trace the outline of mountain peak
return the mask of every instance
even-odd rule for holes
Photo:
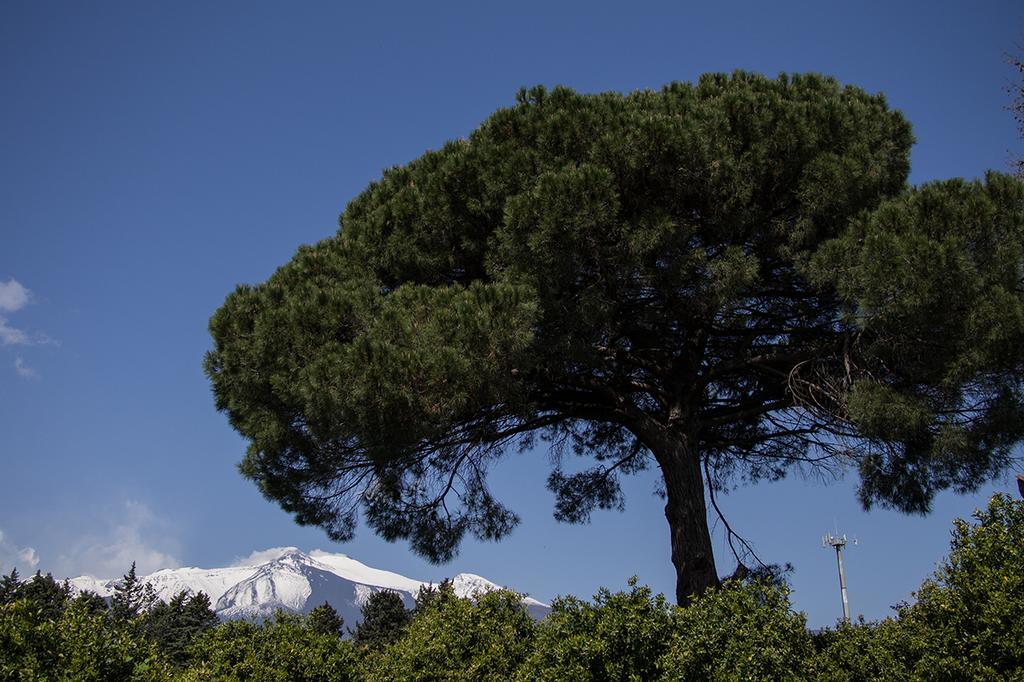
[[[269,562],[270,563],[311,563],[315,561],[313,558],[304,552],[296,548],[289,548],[287,552]]]
[[[362,606],[373,593],[384,590],[398,592],[407,607],[412,607],[420,588],[434,584],[368,566],[344,554],[315,550],[307,553],[296,547],[278,547],[254,552],[227,567],[162,569],[140,578],[153,586],[159,598],[168,601],[183,589],[193,593],[204,592],[209,596],[215,611],[221,618],[267,618],[279,609],[297,613],[306,613],[326,601],[332,605],[348,625],[353,626],[360,620]],[[459,597],[472,597],[482,592],[499,589],[498,585],[481,576],[461,572],[452,579],[454,591]],[[85,576],[69,580],[76,593],[88,589],[102,596],[111,596],[121,578],[106,580]],[[524,603],[534,617],[543,617],[550,609],[532,598],[524,598]]]

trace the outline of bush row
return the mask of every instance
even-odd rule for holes
[[[182,595],[165,604],[148,595],[131,570],[111,604],[87,594],[71,598],[67,587],[39,574],[25,582],[13,574],[0,582],[0,680],[294,680],[298,681],[393,680],[910,680],[1024,679],[1024,504],[997,494],[972,523],[956,521],[950,555],[916,593],[914,602],[898,606],[893,616],[879,622],[848,624],[816,633],[808,632],[804,616],[791,610],[786,584],[761,578],[729,583],[680,609],[631,579],[625,592],[602,590],[589,602],[572,597],[558,598],[544,621],[532,621],[516,593],[498,591],[463,600],[446,585],[422,592],[413,611],[405,611],[395,596],[380,592],[364,606],[363,621],[344,639],[342,622],[328,605],[306,616],[283,614],[262,623],[234,621],[217,624],[205,596]]]

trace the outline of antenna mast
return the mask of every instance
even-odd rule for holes
[[[822,541],[823,547],[831,546],[836,550],[839,577],[839,581],[842,600],[843,616],[844,621],[850,623],[850,616],[848,598],[845,576],[842,559],[842,550],[846,545],[848,541],[845,534],[841,536],[829,534],[824,535]],[[856,538],[853,538],[853,545],[857,544]]]

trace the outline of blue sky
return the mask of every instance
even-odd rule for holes
[[[214,409],[200,360],[210,344],[206,320],[238,282],[260,282],[303,245],[333,233],[343,206],[383,170],[467,133],[496,108],[511,104],[519,86],[564,84],[585,92],[653,88],[709,71],[822,72],[887,96],[915,125],[912,182],[1002,170],[1021,148],[1005,90],[1015,79],[1004,54],[1024,51],[1024,9],[1016,3],[595,3],[349,3],[62,3],[13,1],[0,4],[0,470],[0,570],[15,564],[66,574],[120,574],[134,558],[147,571],[164,565],[223,565],[256,549],[285,545],[343,551],[367,563],[426,580],[468,570],[547,599],[566,592],[588,597],[601,585],[618,588],[633,574],[659,591],[674,592],[666,525],[650,474],[629,481],[626,513],[599,512],[588,527],[554,523],[543,452],[511,457],[493,476],[495,490],[524,517],[513,537],[499,544],[469,542],[451,566],[433,566],[363,530],[348,546],[334,545],[316,528],[300,528],[235,472],[245,445]],[[846,555],[852,611],[877,619],[916,587],[947,549],[952,518],[969,515],[993,491],[1015,487],[1000,480],[971,496],[940,495],[929,518],[858,509],[852,480],[833,485],[798,480],[737,490],[722,501],[734,524],[769,561],[794,563],[794,601],[815,626],[832,623],[840,611],[834,555],[820,546],[820,535],[836,527],[861,539]],[[718,555],[723,573],[731,562],[723,549]]]

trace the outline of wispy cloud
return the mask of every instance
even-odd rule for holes
[[[18,569],[23,577],[30,575],[35,571],[39,563],[39,558],[35,549],[27,546],[20,547],[8,540],[4,532],[0,529],[0,573],[7,574],[14,568]]]
[[[128,500],[122,506],[115,519],[103,531],[86,535],[67,552],[58,558],[57,569],[62,576],[90,575],[103,578],[111,578],[123,575],[134,561],[139,574],[146,574],[165,568],[178,568],[181,564],[175,555],[177,548],[172,533],[173,529],[168,521],[158,516],[143,502],[136,500]]]
[[[0,315],[0,345],[28,345],[31,341],[29,335],[23,330],[10,326],[4,317]]]
[[[60,346],[59,342],[43,332],[29,332],[10,323],[7,316],[0,314],[0,346],[22,346],[49,345]],[[5,282],[0,281],[0,313],[14,313],[20,310],[33,301],[35,297],[29,289],[13,278]],[[35,376],[35,372],[30,368],[19,358],[16,362],[16,370],[21,377]]]
[[[295,547],[276,547],[263,550],[257,550],[245,557],[236,558],[231,565],[236,567],[253,566],[259,565],[279,558],[285,554],[296,549]]]
[[[30,379],[37,378],[37,372],[31,367],[27,365],[21,357],[16,357],[14,364],[15,371],[21,378]]]
[[[31,292],[12,277],[5,283],[0,281],[0,310],[8,312],[14,312],[25,306],[31,300]]]

